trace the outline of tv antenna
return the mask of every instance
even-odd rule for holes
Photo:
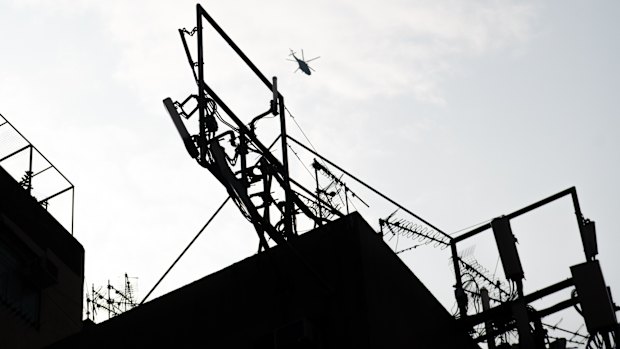
[[[124,282],[123,287],[115,288],[108,279],[107,286],[95,288],[94,283],[91,287],[91,291],[86,293],[86,317],[95,322],[98,316],[98,311],[102,310],[107,313],[109,319],[132,309],[138,305],[135,299],[135,282],[131,280],[138,277],[129,277],[126,272],[124,275]]]

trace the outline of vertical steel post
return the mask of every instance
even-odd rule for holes
[[[319,183],[318,170],[316,166],[314,166],[315,173],[316,189],[316,197],[319,217],[318,226],[322,226],[322,208],[320,198],[320,188]],[[316,164],[316,159],[314,159],[314,160]]]
[[[529,315],[528,316],[527,304],[524,299],[523,284],[521,279],[515,280],[518,295],[518,299],[512,303],[512,313],[513,317],[516,321],[516,326],[519,338],[519,345],[523,348],[536,348],[535,341],[531,331]]]
[[[72,187],[72,192],[71,215],[71,234],[74,235],[74,205],[75,189],[76,188]]]
[[[112,310],[110,303],[110,290],[111,286],[110,284],[110,280],[108,280],[107,291],[107,299],[106,299],[108,314],[108,319],[110,319],[111,318]]]
[[[578,222],[579,231],[581,239],[586,260],[587,261],[593,260],[595,258],[594,255],[597,254],[596,240],[594,230],[593,226],[591,231],[588,228],[588,224],[586,222],[581,211],[579,201],[577,196],[576,187],[570,188],[570,192],[573,204],[575,210],[575,214]],[[591,222],[589,223],[593,225],[595,223]]]
[[[487,347],[490,349],[496,349],[495,340],[495,336],[492,335],[493,331],[493,325],[491,320],[487,320],[485,323],[485,330],[487,338]],[[490,309],[490,298],[487,289],[483,287],[480,292],[481,296],[483,311],[486,311]]]
[[[28,183],[26,184],[28,185],[27,189],[29,194],[32,195],[31,193],[32,189],[32,178],[33,170],[32,172],[33,158],[33,147],[34,146],[30,145],[29,150],[29,167],[28,171],[26,175]]]
[[[270,212],[271,198],[270,194],[271,184],[271,174],[267,172],[269,171],[267,164],[261,159],[260,164],[261,172],[263,176],[263,197],[264,209],[263,216],[266,222],[270,222]]]
[[[284,98],[280,93],[278,96],[281,129],[282,153],[283,175],[285,198],[285,236],[287,239],[293,236],[293,215],[292,198],[290,184],[288,161],[287,142],[287,138],[285,116],[285,109]],[[276,82],[275,77],[274,78],[274,82]]]
[[[455,276],[456,283],[455,286],[455,296],[459,309],[459,314],[461,319],[465,319],[467,316],[467,297],[464,291],[461,277],[459,261],[458,260],[458,254],[455,241],[451,240],[450,244],[451,248],[453,265]]]
[[[242,180],[244,192],[247,192],[247,188],[249,187],[249,184],[247,176],[247,161],[246,157],[247,153],[246,148],[247,150],[247,140],[244,131],[241,129],[239,129],[240,144],[239,149],[240,147],[240,154],[239,154],[241,162],[241,170]]]
[[[540,317],[536,317],[533,319],[534,325],[534,333],[533,335],[535,343],[537,349],[546,349],[545,340],[546,336],[546,332],[543,326],[542,321]]]
[[[203,163],[206,161],[206,131],[205,108],[205,94],[203,86],[204,82],[204,67],[203,44],[202,12],[200,4],[196,4],[197,26],[197,48],[198,50],[197,55],[198,77],[198,91],[199,127],[200,142],[199,140],[200,154],[200,162]]]
[[[581,231],[581,227],[583,224],[583,217],[577,195],[576,189],[577,188],[574,187],[570,188],[571,199],[572,199],[576,217]]]

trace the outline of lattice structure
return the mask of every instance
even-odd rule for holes
[[[16,181],[69,231],[73,234],[74,192],[74,186],[36,147],[13,126],[4,116],[0,115],[0,164]]]

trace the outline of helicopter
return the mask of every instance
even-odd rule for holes
[[[320,56],[307,60],[305,60],[304,56],[303,49],[301,50],[302,56],[301,60],[295,56],[296,51],[295,53],[292,49],[289,49],[291,53],[288,55],[293,57],[295,60],[290,59],[286,59],[293,62],[295,62],[300,66],[293,72],[296,72],[301,69],[302,72],[308,75],[311,75],[311,71],[316,71],[308,65],[308,62],[318,59]]]

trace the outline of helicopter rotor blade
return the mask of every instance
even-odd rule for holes
[[[301,50],[302,56],[302,60],[305,61],[303,49]]]
[[[312,67],[308,66],[308,68],[314,72],[316,72]]]
[[[319,56],[316,57],[305,61],[306,63],[309,62],[310,62],[319,58],[321,57]]]

